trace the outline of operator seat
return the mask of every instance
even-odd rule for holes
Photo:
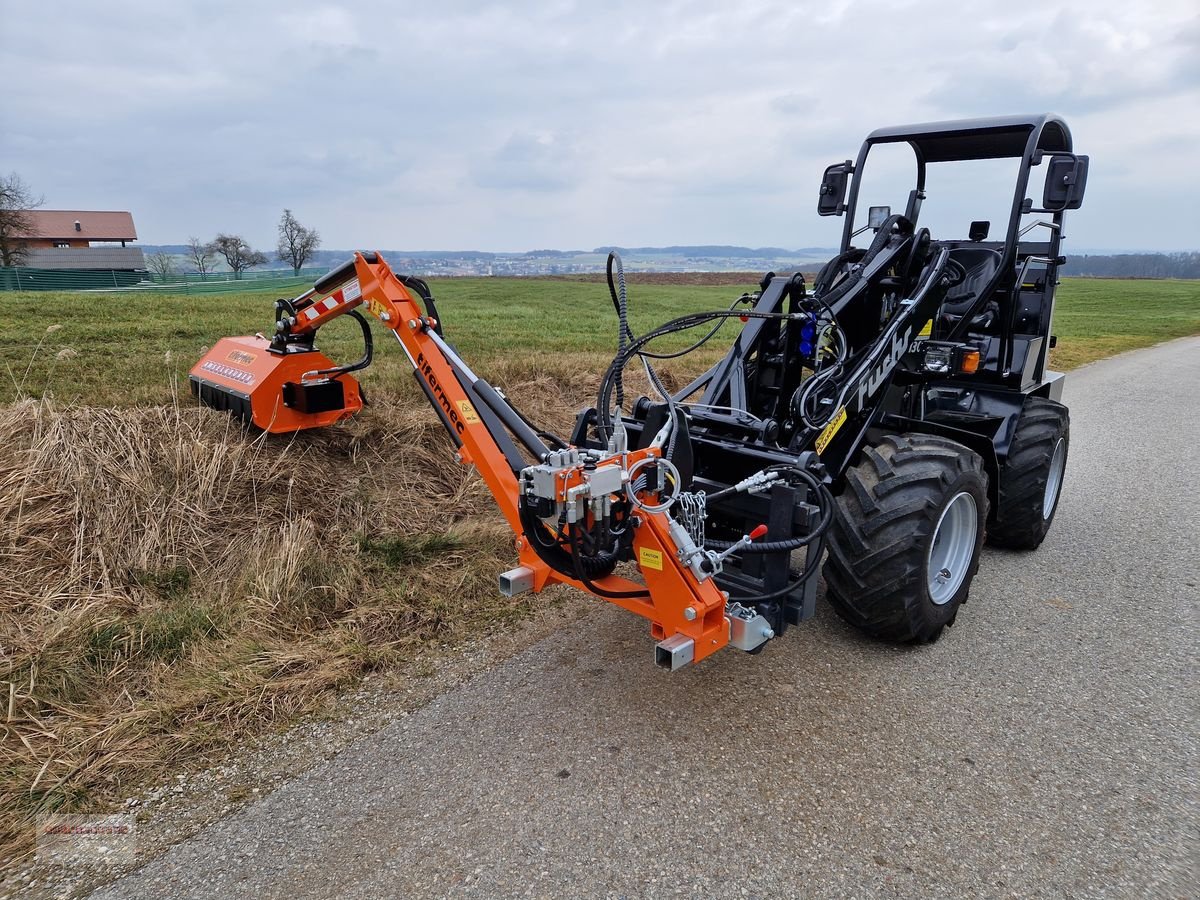
[[[957,247],[950,251],[950,259],[960,265],[965,273],[963,279],[948,290],[939,314],[940,322],[947,327],[956,326],[992,280],[999,268],[1002,256],[999,251],[984,247]],[[989,300],[984,308],[972,317],[967,329],[972,332],[988,332],[996,325],[999,315],[999,304],[994,300]]]

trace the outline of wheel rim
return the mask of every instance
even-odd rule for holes
[[[961,587],[966,577],[974,552],[978,528],[978,517],[976,501],[970,493],[963,491],[954,496],[943,510],[934,530],[927,560],[927,573],[929,594],[934,604],[943,605],[951,601]]]
[[[1055,446],[1050,465],[1044,495],[1042,513],[1043,520],[1048,521],[1055,510],[1064,475],[1066,458],[1066,443],[1064,438],[1060,438]]]

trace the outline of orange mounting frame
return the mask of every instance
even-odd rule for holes
[[[357,287],[345,286],[372,314],[395,333],[417,371],[446,412],[461,442],[459,460],[476,466],[514,533],[521,564],[533,572],[533,589],[537,592],[554,583],[563,583],[591,593],[586,585],[550,567],[536,554],[524,532],[518,509],[520,486],[516,476],[464,390],[433,331],[437,323],[425,314],[416,297],[399,281],[378,253],[371,263],[359,252],[355,257]],[[604,597],[612,602],[651,621],[653,636],[659,641],[680,633],[694,640],[693,660],[698,662],[728,644],[731,629],[725,614],[726,596],[711,578],[702,582],[679,560],[666,513],[637,512],[643,524],[634,531],[634,551],[645,585],[612,574],[591,582],[606,592],[629,593],[646,591],[649,597]],[[312,327],[318,327],[344,303],[344,299],[311,317]],[[628,464],[642,457],[658,454],[657,448],[629,452]]]

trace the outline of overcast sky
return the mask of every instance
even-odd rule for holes
[[[794,247],[837,244],[838,221],[815,216],[816,191],[824,165],[854,155],[863,136],[877,126],[960,117],[1054,111],[1068,119],[1077,151],[1093,157],[1087,201],[1068,223],[1069,248],[1200,249],[1200,12],[1196,0],[1050,2],[1043,0],[976,3],[721,0],[689,2],[379,2],[31,3],[0,0],[0,171],[17,171],[54,208],[129,209],[144,243],[175,243],[223,230],[241,232],[257,245],[271,246],[283,207],[322,232],[325,247],[510,250],[707,243]]]

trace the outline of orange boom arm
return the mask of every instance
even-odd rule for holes
[[[651,620],[659,664],[672,668],[705,658],[730,642],[731,628],[726,596],[713,581],[724,555],[698,547],[668,512],[673,466],[661,457],[658,441],[633,451],[616,442],[605,452],[569,447],[560,441],[552,450],[498,390],[476,375],[441,336],[433,300],[422,280],[397,276],[377,253],[356,253],[354,260],[325,276],[310,291],[292,301],[279,301],[276,335],[228,338],[217,343],[191,371],[192,390],[207,404],[232,411],[264,431],[283,433],[330,424],[354,414],[362,407],[362,393],[350,372],[371,361],[370,333],[356,309],[362,306],[394,334],[412,364],[415,376],[458,450],[459,461],[476,466],[515,535],[520,565],[500,576],[500,591],[510,595],[560,582],[592,593]],[[362,322],[368,351],[360,365],[338,367],[311,346],[318,328],[349,312]],[[744,615],[734,618],[740,646],[748,650],[772,635],[757,620]],[[620,552],[583,547],[598,535],[627,537]],[[623,558],[640,572],[640,581],[612,572]]]

